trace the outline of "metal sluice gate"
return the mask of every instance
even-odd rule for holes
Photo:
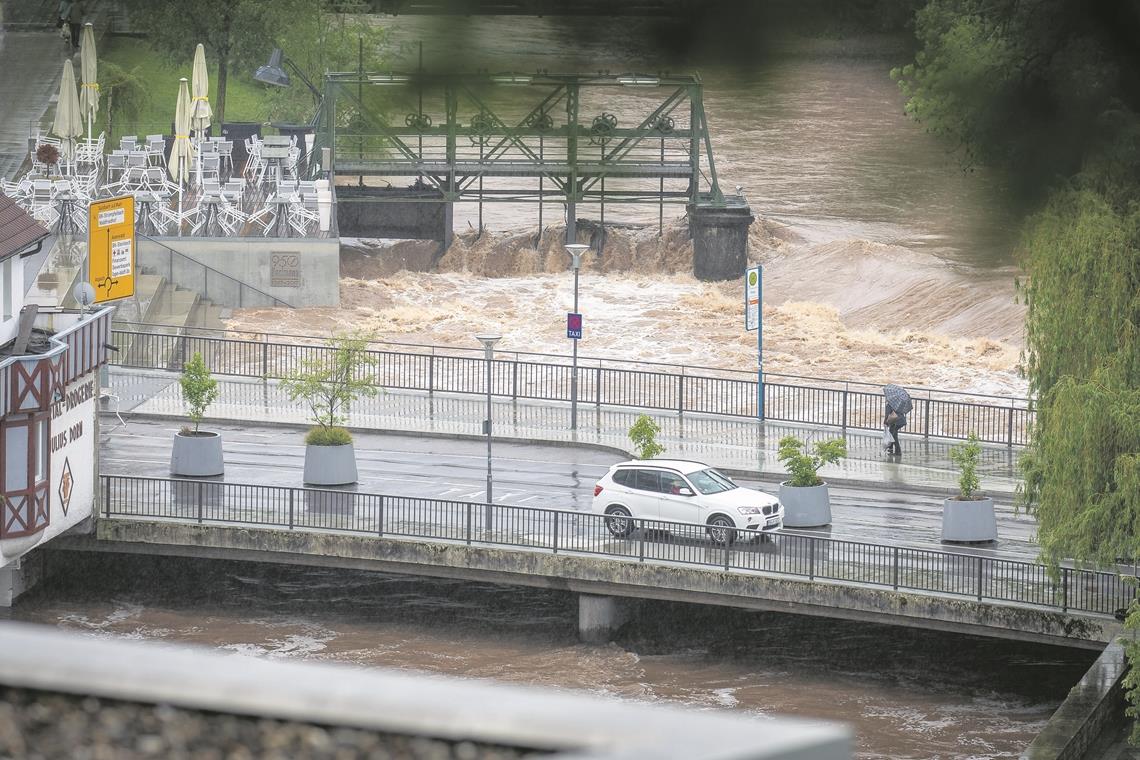
[[[411,73],[355,72],[326,74],[317,130],[317,146],[326,170],[345,176],[385,178],[414,178],[407,187],[412,198],[393,191],[378,200],[424,200],[425,190],[436,202],[477,202],[481,205],[487,202],[538,203],[540,228],[544,203],[565,204],[571,236],[577,203],[599,204],[604,225],[606,204],[657,204],[662,224],[665,204],[697,204],[714,207],[726,204],[718,184],[703,101],[702,84],[698,75],[502,73],[436,74],[420,71]]]

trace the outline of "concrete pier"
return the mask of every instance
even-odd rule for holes
[[[33,551],[19,557],[4,567],[0,567],[0,608],[7,608],[12,606],[21,595],[35,586],[45,575],[45,566],[43,554],[38,551]]]
[[[579,638],[584,643],[607,643],[612,639],[613,635],[629,618],[628,601],[621,598],[588,594],[579,594]]]
[[[748,205],[740,197],[729,197],[725,204],[716,206],[700,203],[688,205],[689,228],[694,247],[694,274],[698,279],[708,281],[730,280],[742,277],[747,262],[748,230],[754,218]]]

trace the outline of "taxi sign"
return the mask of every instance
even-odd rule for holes
[[[95,202],[89,203],[88,236],[88,280],[95,290],[95,304],[133,296],[135,291],[135,213],[133,196],[124,196]]]
[[[581,339],[583,334],[583,322],[581,313],[567,313],[567,338],[575,340]]]

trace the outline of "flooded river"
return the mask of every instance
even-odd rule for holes
[[[729,709],[755,716],[785,714],[847,722],[856,730],[860,758],[1016,758],[1095,657],[1089,652],[815,618],[646,601],[615,643],[597,646],[576,642],[577,606],[572,593],[345,571],[154,558],[65,555],[67,571],[23,599],[13,617],[103,636],[190,642],[245,656],[330,661],[538,685],[587,692],[631,700],[683,704],[698,709]]]

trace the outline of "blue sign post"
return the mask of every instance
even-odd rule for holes
[[[574,340],[578,340],[582,338],[583,330],[583,322],[581,314],[571,312],[567,314],[567,338]]]

